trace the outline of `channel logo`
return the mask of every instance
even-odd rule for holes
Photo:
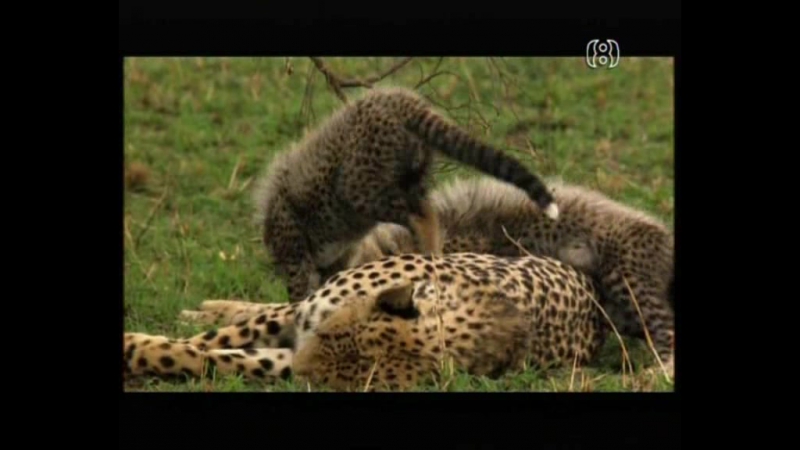
[[[617,67],[620,61],[620,55],[619,44],[614,39],[607,39],[602,42],[598,39],[593,39],[587,44],[586,53],[586,59],[587,65],[594,70],[600,66],[604,66],[610,69]]]

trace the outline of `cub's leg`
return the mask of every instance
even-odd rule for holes
[[[417,242],[421,253],[437,256],[443,256],[443,245],[439,217],[427,199],[421,199],[417,201],[419,213],[412,212],[410,216],[410,224]],[[410,200],[409,203],[415,202]]]
[[[622,334],[646,340],[645,330],[646,328],[654,348],[663,364],[669,359],[672,353],[672,333],[674,329],[674,316],[667,300],[661,293],[665,291],[660,285],[655,278],[629,270],[624,278],[622,271],[613,271],[602,278],[602,287],[607,300],[607,311],[618,329]]]
[[[193,378],[210,377],[216,368],[216,374],[227,375],[240,374],[249,379],[272,381],[278,378],[285,379],[291,377],[292,349],[221,349],[203,350],[185,342],[181,342],[162,336],[156,336],[140,333],[124,333],[123,368],[126,376],[155,376],[163,378],[180,375],[185,375]]]

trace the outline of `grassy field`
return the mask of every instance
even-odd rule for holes
[[[283,284],[272,276],[252,215],[249,187],[272,153],[280,151],[341,103],[308,58],[134,58],[125,61],[124,142],[126,172],[124,266],[126,329],[182,337],[202,330],[175,322],[180,309],[194,309],[204,299],[241,299],[276,302],[287,301]],[[627,58],[614,70],[590,70],[582,58],[417,58],[379,83],[417,87],[462,125],[503,149],[513,150],[539,174],[556,176],[600,190],[625,203],[652,213],[672,225],[673,212],[673,71],[671,58]],[[613,334],[595,367],[574,370],[570,368],[486,380],[454,373],[434,391],[671,391],[673,385],[651,368],[655,360],[641,341],[625,340],[636,370],[633,374],[623,373],[621,348]],[[148,381],[125,387],[129,390],[166,391],[306,391],[307,387],[285,381],[273,386],[254,384],[231,376],[180,383]],[[399,60],[392,58],[324,58],[327,65],[343,78],[358,79],[381,73]],[[448,165],[437,178],[474,172]],[[350,97],[359,94],[356,88],[343,91]]]

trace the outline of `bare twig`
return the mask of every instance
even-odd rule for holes
[[[232,190],[236,181],[237,176],[238,172],[240,169],[242,161],[242,159],[241,154],[237,159],[237,161],[233,169],[230,177],[228,186],[228,190]]]
[[[316,67],[326,78],[326,82],[340,100],[345,103],[348,103],[348,99],[342,89],[346,88],[361,87],[372,88],[374,84],[393,74],[410,62],[414,58],[410,57],[404,58],[400,61],[396,63],[387,70],[380,74],[371,76],[363,79],[343,79],[332,71],[320,57],[312,57],[310,58]]]
[[[149,213],[147,218],[143,227],[136,236],[134,240],[134,247],[138,248],[140,240],[143,236],[149,229],[151,225],[153,219],[156,213],[163,203],[166,198],[168,191],[169,190],[165,189],[161,196],[153,207]]]
[[[374,363],[371,369],[367,379],[364,387],[363,392],[367,392],[369,389],[375,372],[378,366],[379,362],[382,358],[382,355],[380,355],[376,358]]]
[[[414,87],[414,89],[417,89],[424,85],[430,81],[434,78],[439,75],[445,74],[445,72],[439,72],[438,70],[441,65],[443,61],[444,57],[440,57],[438,61],[431,74],[421,79]]]
[[[317,72],[313,67],[310,67],[306,76],[306,86],[299,114],[301,123],[307,124],[312,120],[314,120],[313,104],[312,100],[313,86],[313,79]],[[308,115],[308,121],[306,118]]]
[[[341,81],[328,67],[320,57],[312,57],[310,58],[316,67],[326,78],[327,83],[342,102],[348,103],[348,100],[341,88]]]
[[[372,88],[372,85],[380,81],[393,74],[410,62],[414,58],[410,57],[407,57],[396,63],[387,70],[380,74],[369,77],[365,79],[357,80],[359,79],[339,80],[339,86],[343,88],[361,87]]]

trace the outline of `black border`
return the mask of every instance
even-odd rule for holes
[[[120,430],[123,446],[166,444],[183,446],[220,444],[245,445],[245,439],[266,445],[274,444],[284,430],[292,443],[313,445],[318,439],[328,445],[333,437],[355,444],[361,438],[365,444],[421,445],[440,441],[439,445],[457,446],[458,437],[475,446],[481,439],[494,447],[527,445],[540,446],[550,441],[562,447],[607,442],[617,448],[628,444],[650,448],[679,448],[680,430],[679,404],[686,385],[682,341],[688,340],[683,322],[676,319],[678,380],[675,393],[620,394],[387,394],[365,395],[331,394],[188,394],[122,393]],[[364,20],[367,14],[379,9],[374,3],[348,11],[339,6],[316,9],[297,20],[272,9],[260,15],[234,9],[229,1],[223,11],[200,7],[197,2],[177,9],[168,3],[146,12],[146,3],[120,2],[119,56],[115,61],[118,80],[118,109],[122,112],[122,57],[130,55],[271,55],[302,54],[371,55],[384,54],[425,55],[583,55],[589,39],[617,38],[624,56],[675,56],[676,241],[685,242],[681,219],[688,199],[677,186],[685,183],[685,155],[678,157],[681,77],[679,4],[659,17],[651,10],[643,13],[641,4],[626,10],[603,3],[601,18],[622,10],[617,19],[567,19],[584,6],[568,5],[573,14],[562,13],[561,18],[525,20],[523,12],[491,2],[492,11],[467,12],[459,6],[440,10],[451,14],[436,18],[431,5],[423,10],[402,4],[391,4],[391,18]],[[676,298],[681,298],[681,285],[688,263],[679,248],[676,244]],[[122,190],[123,155],[118,153],[116,181]],[[121,393],[121,371],[115,365],[117,388]],[[122,293],[122,270],[118,271],[119,288]],[[559,16],[551,10],[539,16]],[[549,6],[537,3],[530,8],[539,9]],[[510,17],[503,18],[495,11],[502,10]],[[117,242],[124,242],[120,226]],[[251,17],[269,17],[273,20],[256,20]],[[121,143],[122,117],[118,125]],[[170,439],[163,434],[177,434]]]

